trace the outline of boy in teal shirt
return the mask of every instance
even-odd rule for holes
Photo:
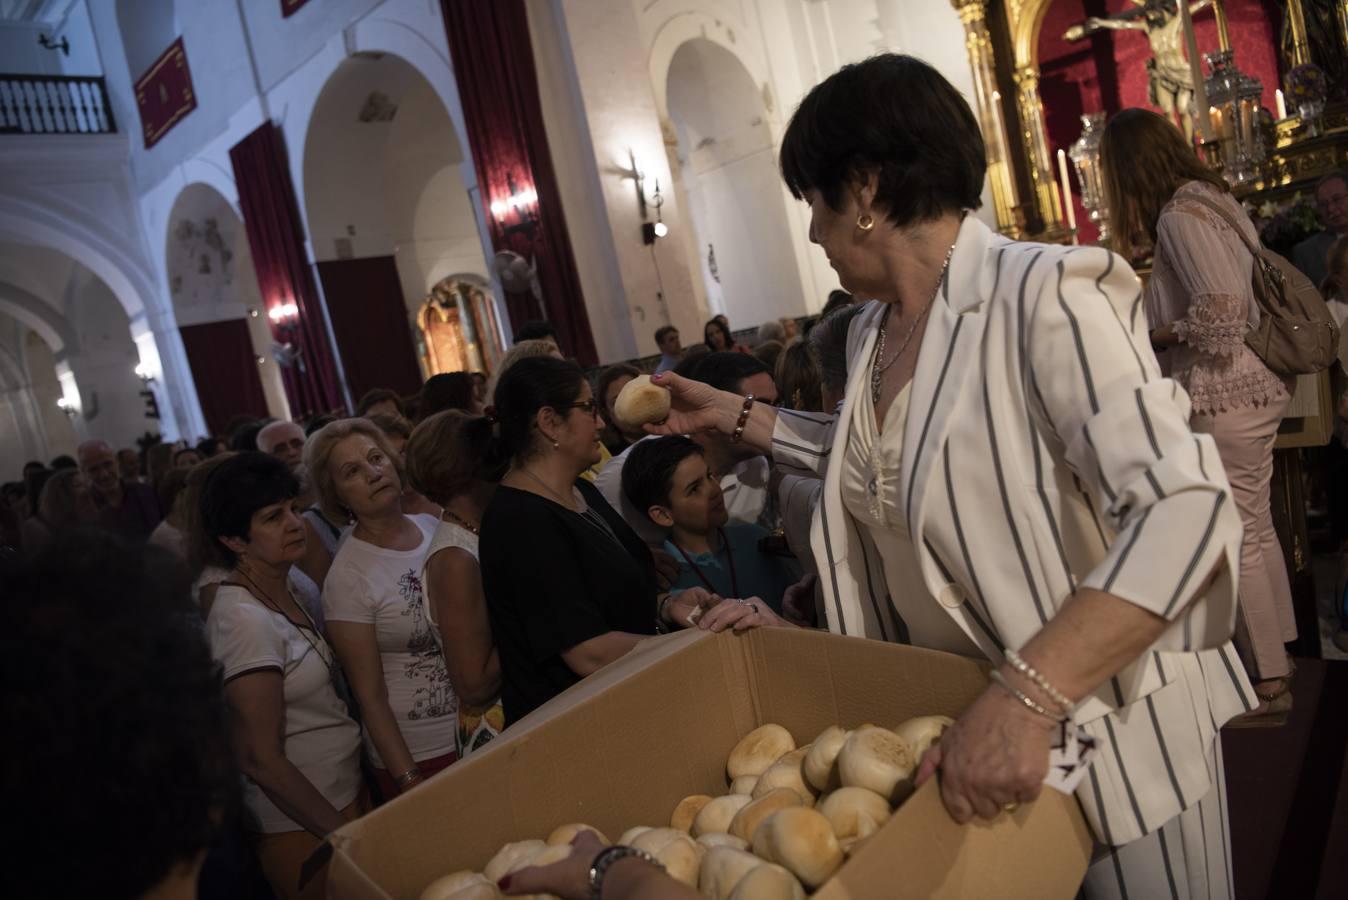
[[[671,586],[671,594],[692,587],[702,587],[726,599],[762,600],[776,613],[782,613],[783,593],[796,581],[783,558],[759,550],[759,542],[770,533],[756,524],[727,525],[728,517],[719,481],[704,459],[701,446],[684,436],[671,436],[641,442],[632,448],[622,474],[622,489],[634,507],[645,512],[654,524],[670,531],[663,549],[677,561],[681,571]]]

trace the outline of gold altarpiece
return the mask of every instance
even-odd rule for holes
[[[973,77],[974,95],[971,100],[985,138],[994,208],[1000,231],[1014,238],[1062,242],[1072,237],[1064,222],[1060,189],[1054,171],[1040,93],[1039,37],[1044,19],[1054,0],[950,0],[964,25],[966,50]],[[1278,123],[1258,178],[1236,192],[1258,204],[1308,190],[1322,173],[1348,165],[1348,107],[1330,105],[1323,118],[1323,132],[1318,138],[1305,138],[1305,126],[1294,114]],[[1286,7],[1290,40],[1285,62],[1289,67],[1312,61],[1301,0],[1288,0]],[[1348,0],[1335,0],[1334,12],[1341,52],[1348,53]],[[1220,49],[1230,49],[1226,17],[1221,0],[1213,0]]]

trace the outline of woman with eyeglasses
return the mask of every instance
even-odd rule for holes
[[[596,397],[578,365],[544,356],[518,361],[500,377],[489,414],[497,419],[499,449],[511,463],[481,521],[480,549],[482,581],[500,662],[506,728],[573,684],[627,653],[641,640],[663,629],[687,626],[693,609],[714,605],[704,589],[686,590],[673,599],[658,592],[651,550],[581,474],[599,459],[600,427]],[[698,623],[729,625],[751,615],[747,608],[709,613]]]

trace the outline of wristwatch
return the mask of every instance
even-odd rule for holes
[[[618,845],[606,848],[596,855],[589,870],[590,900],[601,900],[604,877],[608,868],[619,860],[630,857],[636,857],[664,872],[665,867],[650,854],[634,847]]]

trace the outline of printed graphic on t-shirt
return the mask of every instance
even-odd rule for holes
[[[443,658],[425,617],[421,581],[416,572],[410,569],[399,580],[399,592],[406,606],[400,615],[410,616],[412,625],[407,645],[410,657],[404,668],[404,676],[415,685],[412,706],[408,713],[409,720],[444,717],[455,713],[454,696]]]

